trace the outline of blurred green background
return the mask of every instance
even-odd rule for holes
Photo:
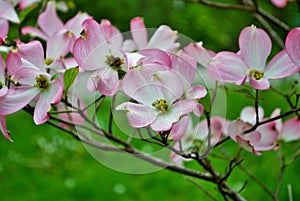
[[[181,175],[166,170],[144,175],[136,175],[120,173],[104,166],[92,157],[86,150],[82,144],[66,134],[48,125],[37,126],[33,124],[32,117],[26,113],[22,111],[7,117],[8,128],[11,132],[15,143],[11,143],[4,139],[0,140],[0,201],[50,200],[79,201],[83,200],[92,201],[105,200],[130,201],[140,200],[147,201],[159,200],[163,201],[172,200],[176,201],[191,200],[211,200],[205,193]],[[128,31],[130,19],[136,16],[143,16],[147,27],[155,28],[162,24],[166,24],[179,32],[195,41],[204,41],[204,46],[215,51],[226,50],[238,51],[237,42],[239,34],[243,27],[253,24],[261,26],[250,13],[211,8],[193,3],[185,3],[179,0],[132,0],[128,1],[120,0],[100,1],[88,0],[82,1],[76,0],[72,3],[76,6],[67,13],[59,13],[62,19],[68,19],[76,14],[78,10],[85,11],[99,21],[104,18],[108,19],[122,31]],[[266,152],[260,158],[249,153],[243,152],[246,159],[243,165],[247,167],[273,191],[275,191],[280,164],[274,151]],[[228,182],[237,190],[247,181],[246,189],[241,194],[250,200],[271,200],[269,196],[241,170],[236,169]],[[300,25],[300,20],[296,2],[291,3],[284,9],[275,8],[268,0],[258,0],[260,5],[274,15],[287,23],[292,27]],[[280,194],[280,200],[288,200],[288,193],[287,186],[291,186],[294,200],[300,200],[299,174],[300,164],[298,160],[286,170]],[[229,114],[228,118],[236,118],[239,114],[240,109],[249,104],[253,104],[252,100],[240,94],[231,94],[227,98]],[[262,104],[266,107],[266,117],[275,108],[269,108],[270,103],[277,105],[283,100],[278,99],[271,93],[266,92],[264,96],[265,100]],[[217,194],[216,187],[205,182],[200,183],[213,194]],[[299,143],[288,143],[283,149],[288,150],[295,150],[299,147]],[[231,142],[227,142],[224,147],[229,150],[236,150],[237,146]],[[223,171],[225,163],[219,162],[213,162]],[[274,43],[274,52],[278,52],[279,48]],[[279,31],[283,39],[287,33]],[[36,19],[36,14],[32,13],[32,20]]]

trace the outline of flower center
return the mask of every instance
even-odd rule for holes
[[[4,88],[3,87],[3,84],[0,80],[0,89]]]
[[[49,82],[46,76],[41,74],[40,76],[39,74],[39,76],[35,78],[36,82],[35,87],[41,88],[39,89],[42,91],[43,91],[49,87]]]
[[[120,57],[116,57],[112,55],[108,56],[106,56],[106,61],[105,61],[107,65],[109,65],[112,69],[116,70],[120,70],[122,69],[122,65],[124,62]]]
[[[162,99],[158,100],[157,100],[152,103],[152,106],[156,108],[155,109],[160,113],[158,114],[162,114],[168,112],[168,104],[166,100]]]
[[[259,80],[262,78],[263,78],[264,74],[262,71],[258,71],[253,69],[251,71],[250,69],[250,74],[254,79]]]

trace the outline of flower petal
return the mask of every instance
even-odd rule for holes
[[[157,112],[151,108],[147,106],[140,104],[133,103],[129,102],[126,102],[121,104],[116,107],[116,110],[125,110],[129,123],[132,127],[139,128],[147,126],[153,122],[156,118],[157,114]]]
[[[20,21],[18,16],[13,6],[10,2],[11,1],[2,1],[4,0],[0,1],[0,18],[3,18],[15,23],[20,23]]]
[[[137,44],[139,50],[140,49],[145,48],[147,44],[148,40],[148,36],[147,31],[145,26],[144,21],[142,17],[136,17],[132,19],[130,23],[130,29],[132,37],[135,43]]]
[[[171,138],[172,140],[176,141],[180,141],[184,135],[185,135],[191,120],[190,121],[190,116],[186,116],[182,117],[179,121],[174,124],[170,132]]]
[[[15,112],[20,110],[28,104],[40,91],[38,88],[32,87],[20,87],[16,88],[13,88],[9,89],[6,95],[1,97],[0,98],[0,103],[1,101],[0,108],[0,115],[6,115],[11,114]]]
[[[108,69],[104,70],[100,76],[100,80],[97,87],[99,92],[103,94],[103,95],[110,96],[115,95],[119,88],[119,83],[118,72],[110,68],[106,68]]]
[[[9,134],[6,128],[6,121],[5,116],[0,115],[0,131],[4,136],[6,138],[10,141],[13,142],[9,135]]]
[[[262,78],[258,80],[254,79],[255,78],[250,77],[250,85],[254,88],[260,90],[265,90],[269,88],[270,87],[270,83],[269,82],[266,78]]]
[[[251,125],[255,125],[256,121],[256,115],[255,108],[251,106],[246,106],[248,107],[244,107],[241,112],[240,119],[251,124]],[[264,112],[263,108],[259,106],[258,108],[258,112],[259,120],[260,121],[262,120],[264,116]]]
[[[291,30],[287,36],[285,43],[286,47],[286,50],[289,56],[292,61],[296,65],[300,68],[300,33],[300,29],[299,27]]]
[[[42,31],[39,29],[35,27],[25,26],[27,27],[23,27],[21,30],[21,32],[23,35],[27,35],[28,34],[33,37],[38,37],[44,40],[47,40],[48,36]]]
[[[46,10],[38,16],[38,25],[40,26],[44,33],[45,33],[49,36],[51,36],[55,32],[63,27],[63,23],[57,15],[55,4],[55,2],[51,1],[50,0],[47,4]]]
[[[51,83],[51,84],[48,89],[41,93],[40,97],[36,104],[34,111],[34,120],[35,124],[39,125],[45,122],[49,119],[49,116],[47,112],[50,110],[51,106],[51,104],[53,104],[57,103],[61,99],[63,90],[63,85],[61,80],[57,79]]]
[[[249,68],[261,71],[265,68],[266,61],[271,51],[272,43],[270,38],[267,33],[263,30],[252,25],[253,26],[244,28],[240,34],[239,39],[239,44],[241,57],[243,58]]]
[[[212,77],[214,79],[223,82],[234,82],[242,85],[245,80],[247,73],[248,68],[244,62],[239,55],[236,54],[231,52],[220,52],[213,58],[208,67],[208,75]]]
[[[300,68],[299,68],[292,62],[288,56],[287,52],[284,50],[275,55],[274,57],[270,62],[265,70],[264,78],[265,77],[269,79],[278,79],[288,77],[300,71]],[[299,34],[299,38],[300,40],[300,36]]]
[[[147,46],[149,48],[157,48],[166,51],[170,51],[172,52],[178,48],[179,44],[175,43],[176,39],[177,41],[178,36],[177,32],[172,30],[171,28],[165,25],[161,25],[155,32],[152,36]]]
[[[289,119],[283,123],[282,130],[280,133],[279,139],[281,139],[287,142],[298,140],[300,139],[300,131],[299,133],[300,127],[300,120],[296,117]]]

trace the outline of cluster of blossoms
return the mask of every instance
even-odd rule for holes
[[[123,93],[127,96],[129,101],[117,105],[115,109],[125,112],[130,126],[137,128],[149,127],[159,135],[167,132],[170,139],[179,143],[175,146],[187,152],[192,149],[209,149],[219,143],[224,137],[229,137],[245,149],[257,155],[262,151],[276,149],[278,140],[290,141],[299,139],[300,121],[298,117],[291,118],[284,122],[280,120],[272,121],[259,126],[252,132],[251,127],[269,118],[263,118],[263,108],[245,107],[239,119],[231,121],[219,116],[209,117],[209,124],[206,117],[195,126],[192,119],[201,118],[205,109],[201,104],[201,99],[208,95],[208,89],[204,86],[200,85],[196,75],[200,68],[206,68],[211,79],[224,83],[234,83],[242,85],[248,82],[256,90],[265,90],[271,87],[269,80],[286,78],[299,72],[300,68],[300,28],[293,29],[289,34],[286,40],[286,49],[280,52],[267,64],[267,58],[271,51],[271,40],[265,31],[252,25],[243,29],[239,38],[239,45],[240,49],[237,53],[228,51],[216,53],[204,48],[201,43],[192,43],[182,48],[177,41],[178,33],[165,25],[160,26],[149,39],[143,18],[139,17],[133,18],[130,23],[130,31],[132,38],[125,40],[119,29],[112,25],[110,21],[105,19],[99,23],[86,13],[79,13],[64,24],[57,15],[54,2],[48,2],[45,11],[38,16],[38,27],[22,27],[22,34],[29,34],[46,42],[46,51],[39,40],[35,40],[25,43],[16,39],[16,47],[7,47],[8,51],[5,60],[0,57],[0,115],[1,123],[0,130],[6,138],[11,139],[6,127],[5,116],[16,112],[27,106],[34,107],[34,122],[38,125],[46,122],[49,118],[48,110],[61,108],[60,104],[67,101],[62,95],[67,92],[63,79],[69,69],[79,69],[78,79],[82,73],[90,74],[85,84],[88,91],[106,96],[113,96],[119,93]],[[12,5],[4,1],[0,1],[0,20],[16,22],[15,18],[5,18],[4,10],[11,10]],[[9,26],[4,22],[0,27],[0,36],[4,47]],[[271,118],[279,115],[279,110],[275,110]],[[68,118],[67,114],[60,118]],[[82,119],[76,123],[83,123]]]

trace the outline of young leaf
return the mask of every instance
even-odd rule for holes
[[[66,95],[69,89],[72,85],[74,81],[77,76],[79,71],[79,67],[74,67],[76,68],[71,68],[66,71],[64,75],[64,83],[65,93]]]

